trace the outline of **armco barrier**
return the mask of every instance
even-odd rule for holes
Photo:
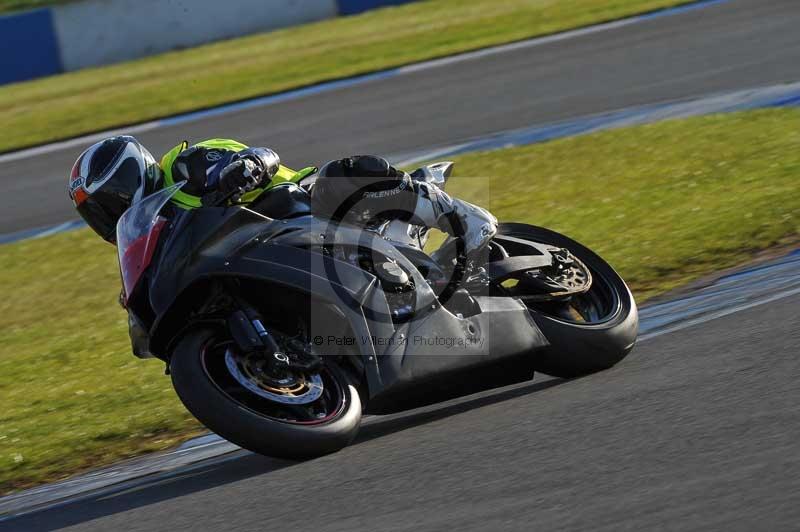
[[[334,17],[338,15],[352,15],[375,8],[406,3],[415,0],[227,0],[223,3],[216,0],[84,0],[0,17],[0,85],[63,72],[135,59],[158,53]]]
[[[54,23],[60,47],[63,66],[66,71],[129,60],[162,52],[334,17],[339,9],[335,0],[218,0],[90,0],[53,7]]]
[[[0,85],[58,73],[62,71],[58,47],[53,28],[52,15],[50,9],[40,9],[0,17]]]

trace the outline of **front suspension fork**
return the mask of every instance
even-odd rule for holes
[[[317,370],[321,367],[321,360],[316,356],[308,352],[296,353],[284,352],[273,334],[264,326],[262,318],[259,312],[240,297],[237,291],[230,290],[230,293],[238,309],[234,310],[226,320],[232,339],[242,354],[258,353],[264,357],[268,370],[274,374],[281,374],[291,370],[303,372],[309,372]],[[238,286],[230,288],[238,289]]]

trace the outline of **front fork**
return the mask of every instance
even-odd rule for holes
[[[242,354],[249,354],[255,352],[261,353],[268,362],[270,369],[277,370],[279,365],[288,365],[288,357],[282,353],[277,342],[264,326],[259,315],[251,307],[233,311],[227,319],[228,328],[234,342]]]
[[[238,285],[229,291],[237,308],[227,317],[227,325],[232,338],[240,353],[245,354],[257,353],[262,356],[266,364],[266,369],[273,375],[284,375],[291,372],[301,372],[305,373],[317,371],[322,365],[321,359],[311,353],[306,349],[294,354],[294,349],[286,350],[282,349],[274,335],[266,328],[259,312],[245,301],[238,295]]]

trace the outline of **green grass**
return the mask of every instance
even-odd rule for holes
[[[609,259],[633,288],[640,301],[666,291],[704,274],[742,263],[756,252],[795,238],[800,231],[800,110],[765,110],[679,120],[570,138],[539,145],[459,157],[458,175],[484,175],[488,178],[456,178],[448,188],[452,193],[488,206],[500,220],[522,220],[555,229],[585,243]]]
[[[461,156],[449,191],[491,208],[501,220],[522,221],[547,226],[571,235],[604,255],[629,282],[640,301],[709,272],[747,261],[754,252],[796,238],[800,230],[800,110],[767,110],[682,120],[600,133],[535,146]],[[160,362],[135,360],[129,351],[125,315],[115,302],[119,285],[114,249],[86,230],[0,247],[0,393],[4,399],[0,417],[0,492],[58,478],[76,471],[170,445],[200,429],[177,401]]]
[[[461,0],[429,0],[218,43],[121,64],[75,72],[39,80],[0,87],[0,122],[5,133],[0,138],[0,152],[147,120],[332,79],[339,78],[581,26],[685,2],[681,0]]]
[[[73,2],[77,0],[0,0],[0,16],[15,11],[19,11],[43,7],[70,2]]]
[[[0,494],[12,487],[60,477],[71,472],[147,451],[165,448],[198,428],[170,389],[162,362],[136,360],[130,353],[126,332],[126,314],[115,302],[119,289],[119,276],[114,249],[85,230],[44,239],[3,246],[0,250],[0,284],[3,296],[0,302],[0,395],[3,407],[0,413]]]

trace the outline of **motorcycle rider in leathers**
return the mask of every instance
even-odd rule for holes
[[[483,250],[496,232],[496,219],[483,209],[461,200],[452,198],[434,184],[413,179],[410,175],[391,166],[385,159],[371,155],[350,157],[325,163],[318,171],[312,167],[296,172],[282,165],[279,156],[269,148],[251,148],[237,141],[226,139],[210,139],[190,146],[185,141],[166,153],[158,164],[145,147],[131,136],[117,136],[96,143],[83,152],[74,164],[69,180],[69,194],[78,212],[90,227],[107,241],[114,243],[117,220],[130,205],[155,191],[182,181],[187,182],[173,197],[173,203],[180,208],[190,209],[212,204],[229,195],[233,201],[250,202],[272,187],[289,182],[297,183],[307,178],[317,178],[310,190],[313,211],[318,215],[363,224],[380,219],[397,218],[463,238],[465,255],[470,258]]]
[[[374,156],[355,156],[329,162],[318,169],[311,167],[297,172],[283,166],[278,155],[268,148],[251,148],[237,141],[226,139],[210,139],[190,146],[184,141],[166,153],[159,164],[146,148],[131,136],[116,136],[96,143],[83,152],[74,163],[69,179],[68,191],[77,211],[90,227],[108,242],[115,243],[117,221],[132,204],[162,188],[184,181],[184,186],[173,195],[172,202],[177,208],[190,209],[217,204],[221,201],[250,202],[271,188],[286,183],[298,183],[303,180],[314,181],[310,188],[312,212],[316,215],[362,225],[381,220],[400,219],[445,232],[462,239],[464,255],[468,261],[485,249],[497,230],[497,220],[483,209],[448,195],[434,184],[414,179],[407,173],[392,167],[385,159]],[[130,334],[136,351],[136,323],[130,322]]]

